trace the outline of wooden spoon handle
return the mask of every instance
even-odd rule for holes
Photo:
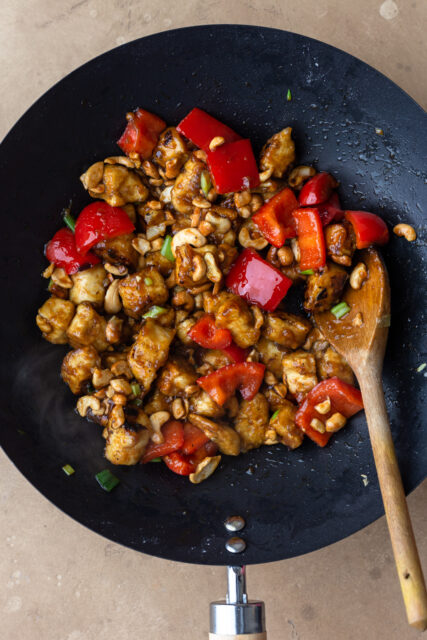
[[[364,402],[365,410],[374,457],[397,569],[409,624],[417,629],[425,630],[427,626],[427,593],[402,483],[397,461],[386,409],[380,374],[375,367],[366,367],[358,376]]]

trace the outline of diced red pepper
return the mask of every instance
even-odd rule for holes
[[[193,327],[189,330],[188,335],[194,342],[207,349],[223,349],[231,344],[232,340],[232,336],[229,330],[225,328],[221,328],[216,326],[213,316],[206,314],[199,319]]]
[[[188,456],[188,460],[196,466],[204,459],[207,457],[211,457],[216,455],[218,451],[218,446],[213,442],[209,440],[192,454]]]
[[[330,198],[325,202],[317,207],[318,209],[321,220],[323,227],[329,224],[333,221],[337,221],[341,220],[344,216],[344,211],[342,210],[340,201],[337,193],[333,192]]]
[[[209,151],[209,145],[212,139],[218,136],[223,137],[226,143],[235,141],[242,138],[229,127],[218,120],[206,112],[196,107],[192,109],[188,115],[177,125],[177,130],[197,146],[206,152]]]
[[[265,365],[255,362],[244,362],[225,366],[197,380],[197,384],[210,395],[213,400],[221,406],[235,393],[237,388],[244,399],[251,400],[257,393],[261,385],[264,375]]]
[[[113,207],[104,202],[95,202],[85,207],[80,214],[77,220],[75,228],[75,239],[77,250],[81,253],[86,253],[89,249],[102,240],[130,233],[135,230],[134,226],[126,212],[122,209],[118,207]]]
[[[250,349],[245,349],[238,347],[234,342],[227,347],[220,349],[231,359],[237,363],[244,362],[249,355]]]
[[[304,400],[299,407],[296,416],[296,424],[300,429],[320,446],[324,447],[330,438],[332,434],[327,432],[321,433],[317,431],[310,426],[311,421],[315,418],[325,422],[335,413],[339,412],[347,418],[351,417],[359,411],[363,409],[363,404],[361,392],[353,386],[335,377],[323,381],[318,384],[309,392]],[[329,397],[331,404],[331,410],[326,414],[321,414],[315,410],[315,406],[325,401]]]
[[[254,188],[260,184],[258,167],[253,152],[250,140],[246,139],[242,139],[234,142],[227,143],[220,146],[213,151],[207,151],[207,163],[210,170],[217,193],[221,194]]]
[[[161,431],[164,437],[164,442],[159,444],[150,441],[142,458],[142,463],[146,463],[157,457],[161,457],[172,453],[179,450],[183,446],[184,440],[184,432],[183,423],[175,420],[170,420],[162,426]]]
[[[75,237],[71,230],[67,228],[63,228],[56,232],[52,239],[48,242],[45,248],[45,255],[50,262],[54,263],[56,267],[63,268],[67,274],[72,274],[76,272],[83,266],[93,266],[101,261],[94,253],[89,252],[85,254],[79,254],[76,247]]]
[[[179,475],[187,476],[194,472],[197,465],[190,461],[186,458],[188,457],[177,451],[163,456],[163,460],[170,470]]]
[[[159,135],[166,127],[166,123],[159,117],[143,109],[138,108],[133,112],[127,114],[128,123],[122,135],[117,143],[124,153],[128,155],[132,153],[137,153],[144,159],[148,159],[152,152],[158,141]]]
[[[322,223],[320,217],[319,212],[317,208],[302,208],[294,211],[294,216],[296,223],[297,232],[300,255],[299,269],[302,271],[310,269],[318,269],[326,265],[326,249]]]
[[[352,224],[356,238],[356,247],[359,249],[363,249],[368,247],[373,244],[378,244],[382,245],[387,243],[389,239],[389,232],[386,224],[382,218],[373,213],[361,211],[345,211],[345,218]]]
[[[276,247],[282,247],[286,239],[296,237],[295,222],[292,213],[299,205],[293,191],[289,188],[284,188],[267,202],[252,216],[252,220],[258,227],[263,235],[270,243]]]
[[[190,422],[186,422],[184,425],[184,441],[183,445],[181,449],[181,453],[188,455],[192,454],[210,440],[204,433],[204,432]]]
[[[299,203],[303,206],[314,206],[326,202],[332,194],[333,189],[339,185],[330,173],[322,172],[317,174],[305,183],[300,192],[299,197]]]
[[[274,311],[283,298],[286,294],[292,284],[292,280],[287,277],[265,260],[254,250],[250,248],[246,248],[239,256],[231,268],[226,279],[226,286],[234,293],[242,297],[252,304],[256,304],[266,311]]]

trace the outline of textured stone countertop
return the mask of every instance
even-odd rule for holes
[[[25,480],[2,452],[0,456],[0,538],[3,548],[0,565],[0,597],[1,635],[2,640],[88,640],[141,638],[145,640],[190,640],[207,637],[209,601],[225,596],[225,569],[172,563],[143,555],[114,544],[82,527],[54,507]],[[180,4],[162,0],[2,0],[0,7],[0,94],[0,135],[4,135],[24,111],[55,82],[90,58],[132,39],[166,29],[194,24],[241,23],[278,27],[311,36],[341,48],[365,60],[395,81],[425,108],[427,104],[427,85],[425,81],[427,3],[422,0],[301,0],[295,3],[288,0],[181,0]],[[266,601],[269,640],[401,640],[415,638],[417,632],[407,627],[384,517],[348,539],[309,555],[276,563],[248,568],[249,595]],[[427,570],[427,481],[408,498],[422,561]]]

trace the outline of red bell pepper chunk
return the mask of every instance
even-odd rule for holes
[[[165,456],[179,450],[183,446],[184,440],[184,432],[183,423],[175,420],[170,420],[162,426],[161,431],[164,437],[164,442],[157,444],[151,441],[150,441],[142,458],[142,463],[146,463],[157,457]]]
[[[148,159],[157,143],[159,135],[166,127],[166,123],[159,117],[143,109],[138,108],[133,112],[127,114],[128,123],[122,135],[117,143],[124,153],[128,155],[132,153],[137,153],[144,159]]]
[[[242,297],[252,304],[256,304],[266,311],[274,311],[283,298],[286,294],[292,284],[292,280],[287,277],[265,260],[254,250],[250,248],[246,248],[238,257],[227,276],[226,281],[226,286],[234,293]]]
[[[188,460],[193,463],[196,467],[201,461],[207,457],[215,456],[218,451],[218,446],[213,442],[209,440],[209,441],[204,444],[193,453],[188,456]]]
[[[295,223],[292,213],[299,205],[293,191],[289,188],[284,188],[267,202],[252,216],[252,220],[258,227],[263,235],[270,243],[276,247],[282,247],[287,238],[292,238],[296,236]]]
[[[207,163],[210,170],[217,193],[221,194],[249,189],[258,186],[260,182],[258,169],[257,165],[250,141],[247,139],[242,139],[236,141],[224,144],[218,147],[213,151],[207,151]]]
[[[192,454],[209,441],[209,439],[204,433],[204,432],[190,422],[186,422],[184,425],[184,441],[183,445],[181,449],[181,453],[188,455]]]
[[[317,208],[296,209],[293,214],[296,222],[298,241],[300,252],[300,258],[299,269],[302,271],[310,269],[318,269],[326,265],[326,249],[322,223],[320,217],[319,212]]]
[[[237,363],[245,361],[249,354],[250,349],[245,349],[238,347],[234,342],[226,347],[221,349],[230,359]]]
[[[342,210],[340,201],[337,193],[333,192],[330,198],[325,202],[317,207],[318,209],[321,220],[323,226],[325,226],[336,220],[337,221],[341,220],[344,216],[344,211]]]
[[[113,207],[104,202],[95,202],[85,207],[80,214],[77,220],[75,228],[75,239],[77,250],[81,253],[85,253],[93,246],[102,240],[130,233],[135,230],[134,226],[126,212],[122,209],[118,207]]]
[[[195,471],[197,465],[192,462],[184,455],[177,451],[166,455],[162,458],[163,460],[170,470],[179,475],[188,476]]]
[[[53,263],[58,267],[63,268],[67,274],[72,274],[76,272],[83,266],[92,266],[100,262],[100,259],[94,254],[90,252],[83,254],[79,254],[76,247],[75,237],[71,230],[67,228],[63,228],[59,230],[47,244],[45,248],[45,254],[48,260]]]
[[[351,417],[359,411],[363,409],[363,404],[361,392],[353,386],[335,377],[322,381],[318,384],[309,392],[304,400],[300,405],[296,415],[296,424],[300,429],[320,446],[324,447],[330,438],[332,434],[327,432],[323,434],[313,429],[310,425],[311,421],[316,418],[324,422],[335,413],[339,412],[347,418]],[[331,402],[331,411],[325,415],[316,411],[315,406],[329,398]]]
[[[389,239],[389,232],[386,224],[383,219],[373,213],[361,211],[345,211],[345,218],[352,224],[356,239],[356,247],[359,249],[363,249],[368,247],[373,244],[378,244],[382,245],[387,243]]]
[[[229,127],[218,120],[206,112],[196,107],[192,109],[188,115],[177,125],[177,130],[197,146],[208,153],[209,145],[212,139],[218,136],[223,137],[226,143],[235,141],[242,138]]]
[[[237,388],[244,399],[251,400],[257,393],[261,385],[264,375],[265,365],[254,362],[243,362],[225,366],[205,376],[200,378],[196,381],[199,386],[208,393],[215,402],[221,406],[235,393]]]
[[[300,192],[299,197],[299,203],[303,206],[312,206],[324,203],[328,200],[332,193],[333,189],[339,185],[330,173],[322,172],[317,174],[305,183]]]
[[[231,344],[232,340],[232,336],[229,330],[225,328],[221,328],[216,326],[214,318],[210,315],[207,314],[199,319],[193,327],[189,330],[188,335],[194,342],[207,349],[223,349]]]

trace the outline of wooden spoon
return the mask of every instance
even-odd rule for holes
[[[315,313],[315,321],[324,336],[347,361],[357,377],[362,394],[371,443],[396,564],[409,624],[417,629],[425,630],[427,626],[427,593],[401,479],[390,429],[382,386],[381,374],[390,321],[390,290],[387,271],[377,251],[369,249],[361,253],[361,259],[367,267],[368,277],[358,291],[349,287],[343,298],[351,307],[350,312],[338,321],[330,311]],[[362,324],[358,327],[356,317],[360,312]]]

